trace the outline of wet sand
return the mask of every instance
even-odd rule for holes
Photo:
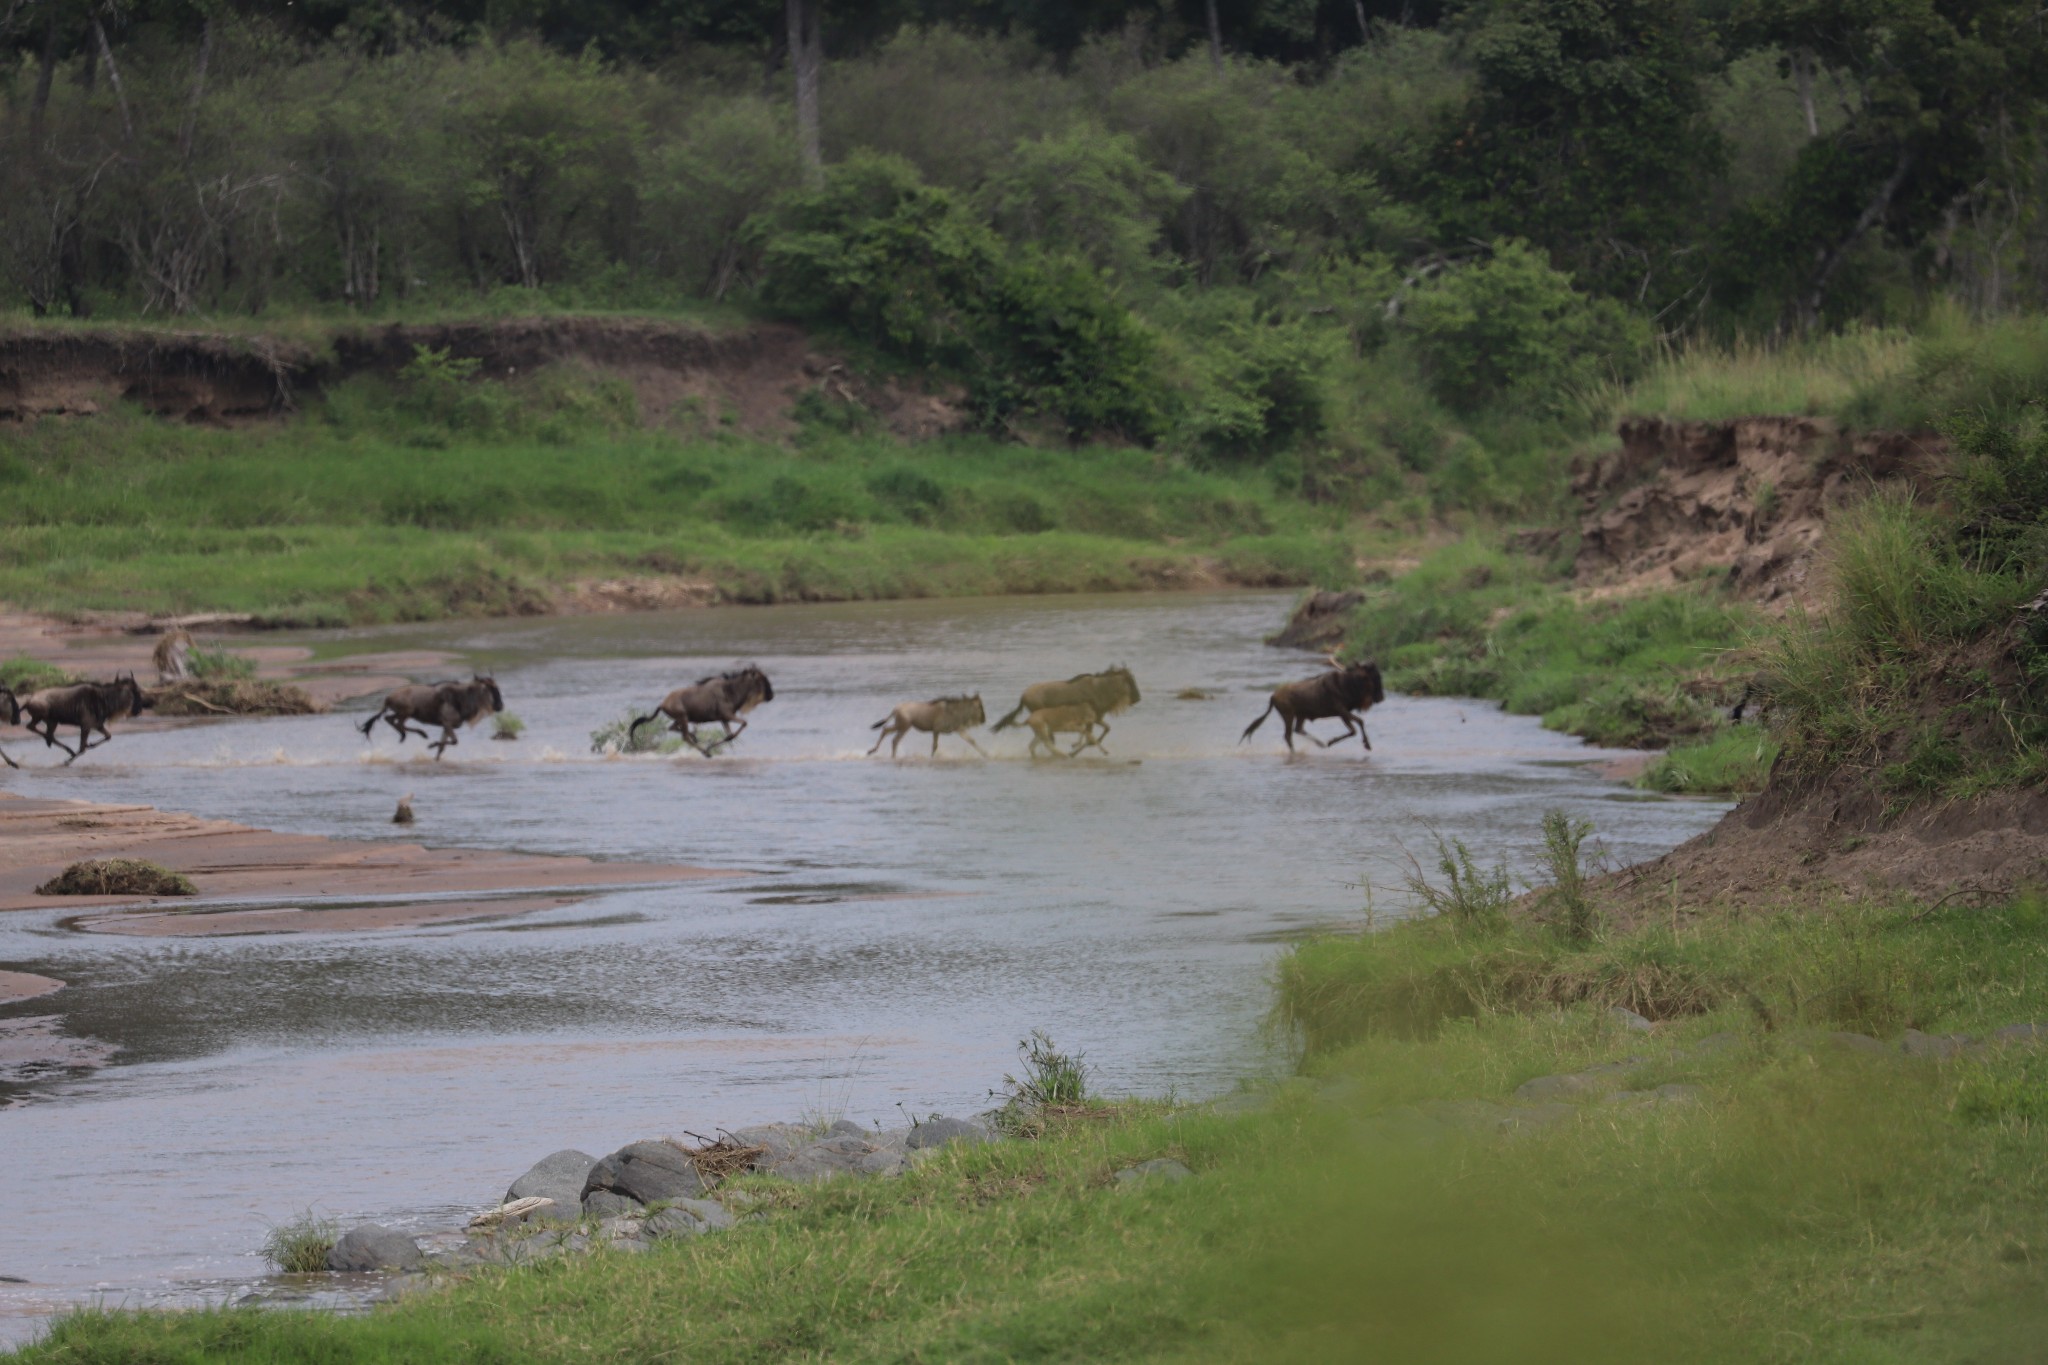
[[[22,797],[0,792],[0,912],[29,909],[181,906],[181,902],[141,896],[39,897],[34,889],[76,861],[99,858],[142,858],[191,877],[201,897],[280,900],[304,897],[363,899],[415,896],[437,898],[406,906],[377,906],[351,923],[337,917],[331,927],[388,927],[448,918],[507,913],[507,905],[453,904],[445,898],[661,884],[734,874],[695,866],[595,861],[588,858],[361,842],[280,833],[138,805],[110,805]],[[560,896],[524,901],[525,909],[562,904]]]
[[[9,1004],[38,997],[62,989],[64,983],[55,979],[26,972],[0,970],[0,1005]]]

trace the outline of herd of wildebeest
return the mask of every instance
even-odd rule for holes
[[[1129,668],[1120,666],[1026,687],[1017,705],[989,728],[996,732],[1020,723],[1031,731],[1030,756],[1072,757],[1091,747],[1104,753],[1110,719],[1140,702],[1140,690]],[[20,725],[67,754],[66,764],[112,738],[107,722],[141,714],[154,700],[129,673],[107,682],[83,682],[40,689],[21,697],[0,683],[0,724]],[[1341,664],[1331,656],[1331,671],[1274,689],[1267,707],[1243,732],[1240,743],[1277,711],[1290,753],[1297,733],[1322,748],[1355,734],[1367,750],[1371,745],[1358,714],[1385,699],[1380,673],[1373,662]],[[769,678],[751,663],[672,690],[651,712],[630,721],[628,739],[646,725],[660,720],[707,758],[746,730],[748,713],[776,696]],[[468,680],[402,686],[357,728],[368,738],[382,720],[403,740],[412,734],[427,740],[437,759],[460,740],[456,732],[506,708],[495,679],[475,674]],[[870,728],[881,732],[869,754],[876,754],[886,739],[894,757],[903,738],[913,730],[931,734],[934,756],[942,736],[955,735],[987,757],[967,732],[987,722],[979,694],[902,703]],[[1327,742],[1307,732],[1307,721],[1332,718],[1345,725],[1345,733]],[[57,737],[60,728],[80,732],[76,749]],[[722,733],[707,744],[697,731],[715,723]],[[1054,738],[1075,735],[1073,748],[1061,751]],[[20,765],[0,752],[9,767]]]

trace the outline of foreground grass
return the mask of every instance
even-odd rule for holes
[[[1947,1064],[1865,1056],[1829,1044],[1826,1028],[1983,1028],[2048,1014],[2048,922],[2036,902],[1987,913],[1853,909],[1666,928],[1573,948],[1532,927],[1461,938],[1439,922],[1304,944],[1282,970],[1281,1007],[1308,1039],[1307,1078],[1282,1086],[1270,1111],[1242,1115],[1129,1103],[1031,1140],[947,1153],[896,1181],[800,1188],[749,1181],[761,1220],[644,1256],[559,1261],[477,1277],[358,1318],[228,1309],[186,1314],[84,1312],[64,1320],[24,1363],[141,1361],[1216,1360],[1945,1362],[2027,1360],[2048,1320],[2048,1060],[2020,1049]],[[1462,964],[1472,979],[1500,980],[1532,954],[1558,979],[1616,980],[1663,956],[1729,984],[1649,1037],[1620,1029],[1594,994],[1563,1004],[1502,988],[1474,1008],[1385,1012],[1387,979]],[[1409,1105],[1507,1096],[1523,1079],[1636,1056],[1632,1086],[1684,1081],[1706,1092],[1701,1105],[1618,1107],[1589,1102],[1574,1120],[1506,1138],[1418,1126]],[[1121,1187],[1113,1172],[1156,1155],[1183,1159],[1197,1174],[1180,1184]],[[1690,1045],[1716,1031],[1736,1034],[1733,1044],[1695,1053]]]
[[[1335,577],[1350,560],[1344,518],[1285,494],[1259,472],[1213,473],[1132,449],[1034,450],[970,438],[908,446],[880,437],[814,426],[791,448],[714,432],[694,435],[638,430],[616,390],[601,386],[513,398],[465,388],[413,396],[346,390],[313,420],[267,430],[201,431],[130,416],[33,426],[0,459],[8,506],[0,525],[0,599],[46,610],[242,611],[299,622],[340,623],[538,610],[562,583],[609,576],[675,576],[711,582],[727,600],[760,602],[1140,588],[1214,573],[1244,583],[1296,584]]]

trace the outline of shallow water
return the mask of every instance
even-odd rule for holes
[[[1270,963],[1289,937],[1363,913],[1402,914],[1403,849],[1424,853],[1432,827],[1532,876],[1543,809],[1589,815],[1612,862],[1650,857],[1711,825],[1721,804],[1642,799],[1584,766],[1606,754],[1479,703],[1393,697],[1368,715],[1373,754],[1354,745],[1287,758],[1274,721],[1237,743],[1273,683],[1316,671],[1316,658],[1263,647],[1290,595],[1237,593],[791,607],[489,623],[309,637],[326,653],[428,645],[460,649],[495,676],[527,733],[513,744],[471,730],[439,765],[385,734],[366,743],[342,716],[209,723],[122,737],[71,768],[0,775],[23,794],[144,802],[291,831],[388,840],[396,799],[413,795],[418,842],[691,863],[740,871],[731,879],[609,892],[560,909],[459,925],[360,933],[148,939],[74,932],[60,910],[0,916],[0,965],[64,979],[63,992],[0,1009],[0,1019],[57,1015],[68,1032],[119,1047],[106,1068],[0,1089],[1,1272],[34,1282],[0,1286],[0,1338],[18,1337],[63,1303],[191,1302],[235,1296],[261,1275],[262,1230],[304,1209],[420,1227],[452,1225],[544,1153],[807,1115],[901,1122],[901,1113],[980,1111],[1032,1028],[1086,1053],[1106,1091],[1202,1095],[1278,1063],[1258,1033]],[[1145,701],[1114,721],[1109,760],[1024,761],[1025,731],[977,736],[994,761],[913,735],[900,762],[865,757],[873,724],[897,701],[979,689],[993,720],[1027,683],[1118,663],[1134,668]],[[590,730],[739,658],[761,662],[778,690],[729,756],[604,758],[589,753]]]

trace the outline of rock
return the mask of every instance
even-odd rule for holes
[[[1972,1040],[1967,1034],[1941,1035],[1930,1035],[1916,1030],[1908,1029],[1900,1041],[1900,1049],[1909,1056],[1943,1059],[1959,1055]]]
[[[2022,1023],[1999,1028],[1990,1035],[1990,1042],[2001,1045],[2036,1045],[2048,1042],[2048,1024],[2036,1023]]]
[[[1594,1076],[1583,1073],[1571,1073],[1534,1078],[1517,1087],[1513,1093],[1516,1099],[1528,1101],[1549,1101],[1571,1096],[1591,1094],[1612,1087]]]
[[[729,1227],[735,1222],[733,1215],[719,1203],[705,1200],[684,1200],[650,1214],[644,1222],[644,1235],[657,1240],[696,1235]]]
[[[411,804],[412,796],[408,794],[399,801],[391,822],[400,825],[410,825],[415,823],[415,815]]]
[[[742,1129],[728,1134],[733,1140],[745,1146],[758,1146],[766,1149],[761,1161],[763,1166],[794,1154],[806,1141],[805,1135],[791,1125],[779,1124],[766,1124]]]
[[[1679,1055],[1690,1057],[1706,1057],[1724,1053],[1738,1046],[1741,1040],[1740,1035],[1734,1032],[1723,1031],[1708,1035],[1695,1043]]]
[[[646,1220],[640,1216],[614,1216],[600,1221],[592,1231],[589,1240],[592,1247],[606,1249],[636,1251],[648,1250],[651,1244],[642,1235]]]
[[[582,1217],[589,1220],[599,1221],[609,1218],[644,1211],[644,1206],[631,1198],[606,1190],[597,1190],[585,1195],[580,1207]]]
[[[556,1216],[572,1220],[576,1217],[592,1169],[596,1164],[596,1158],[575,1149],[563,1149],[544,1158],[511,1183],[502,1201],[507,1204],[530,1197],[546,1198],[554,1201]]]
[[[689,1156],[679,1147],[667,1141],[650,1140],[633,1143],[597,1162],[590,1171],[582,1192],[586,1199],[592,1192],[605,1191],[626,1196],[642,1204],[699,1197],[706,1186]]]
[[[942,1147],[954,1143],[978,1144],[991,1141],[991,1133],[976,1122],[935,1115],[912,1127],[906,1139],[907,1148],[914,1150]]]
[[[1343,643],[1348,613],[1364,600],[1364,594],[1356,591],[1340,592],[1317,590],[1301,603],[1283,629],[1266,640],[1269,645],[1287,648],[1329,649]]]
[[[1704,1103],[1707,1093],[1699,1086],[1681,1083],[1673,1083],[1658,1086],[1653,1093],[1659,1103],[1666,1104],[1693,1104]]]
[[[1890,1049],[1877,1039],[1864,1034],[1849,1032],[1832,1032],[1826,1035],[1829,1042],[1839,1048],[1860,1053],[1890,1055]]]
[[[1654,1030],[1655,1024],[1645,1016],[1624,1007],[1610,1007],[1609,1016],[1624,1028],[1631,1031],[1648,1032]]]
[[[1530,1131],[1550,1127],[1574,1117],[1579,1112],[1573,1105],[1552,1102],[1532,1105],[1526,1108],[1511,1110],[1497,1122],[1499,1131],[1510,1134],[1520,1131]]]
[[[530,1218],[545,1218],[556,1215],[556,1201],[547,1197],[530,1196],[512,1201],[481,1213],[469,1220],[469,1228],[486,1228],[500,1226],[510,1222],[523,1222]]]
[[[857,1123],[840,1118],[827,1127],[822,1136],[829,1137],[839,1137],[848,1136],[865,1139],[869,1136],[869,1131]]]
[[[1624,1106],[1648,1103],[1656,1099],[1653,1091],[1621,1090],[1609,1093],[1600,1097],[1599,1104],[1613,1106]]]
[[[863,1163],[875,1155],[891,1157],[900,1162],[901,1158],[895,1154],[879,1152],[862,1139],[854,1137],[829,1137],[806,1145],[765,1167],[770,1173],[800,1183],[808,1183],[844,1174],[879,1174],[885,1172],[864,1168]]]
[[[424,1257],[411,1236],[374,1224],[366,1224],[349,1230],[338,1239],[327,1255],[328,1270],[340,1272],[357,1272],[387,1269],[414,1270],[424,1267]]]
[[[1175,1183],[1191,1178],[1194,1173],[1190,1168],[1177,1160],[1166,1158],[1155,1158],[1116,1172],[1114,1179],[1123,1186],[1162,1182]]]

